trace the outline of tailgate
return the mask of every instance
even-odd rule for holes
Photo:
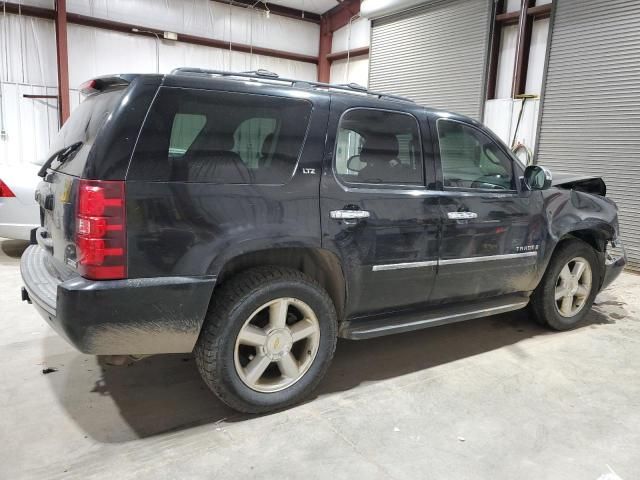
[[[55,261],[50,263],[59,269],[71,268],[77,270],[76,225],[77,202],[80,180],[85,176],[86,164],[96,156],[91,152],[104,125],[111,120],[115,111],[127,92],[127,84],[119,84],[88,96],[72,113],[52,143],[50,157],[43,165],[42,173],[44,177],[36,189],[36,200],[40,207],[40,219],[41,227],[36,230],[36,239],[39,245],[47,251]]]
[[[36,230],[36,239],[39,245],[47,251],[56,261],[53,265],[59,269],[64,269],[64,265],[76,269],[77,264],[75,238],[76,228],[76,201],[79,178],[61,172],[51,171],[38,186],[36,192],[36,199],[40,206],[41,227]]]

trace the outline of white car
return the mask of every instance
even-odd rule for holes
[[[37,174],[40,167],[32,164],[24,165],[0,165],[0,237],[13,239],[30,240],[30,231],[40,225],[39,206],[35,200],[35,190],[41,179]]]

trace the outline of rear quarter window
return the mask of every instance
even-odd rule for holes
[[[304,100],[250,94],[162,87],[143,126],[127,178],[132,180],[193,182],[235,184],[284,184],[293,175],[304,140],[312,109],[312,104]]]

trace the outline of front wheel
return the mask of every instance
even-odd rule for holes
[[[591,246],[577,239],[563,242],[554,254],[540,283],[534,292],[531,299],[531,309],[534,316],[539,323],[547,325],[556,330],[567,330],[576,327],[588,314],[598,290],[600,275],[599,265],[597,255]]]
[[[197,366],[205,382],[220,399],[235,410],[251,413],[260,413],[285,407],[301,401],[314,389],[324,375],[333,356],[336,344],[337,328],[335,308],[328,294],[315,282],[298,271],[277,267],[262,267],[246,271],[233,278],[216,293],[195,350]]]

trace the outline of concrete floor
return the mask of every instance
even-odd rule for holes
[[[14,241],[0,241],[0,287],[2,306],[0,337],[0,478],[83,479],[245,478],[418,479],[640,479],[640,276],[624,274],[612,288],[602,293],[587,325],[572,332],[552,333],[537,327],[524,311],[363,342],[340,341],[332,367],[313,400],[287,411],[259,417],[237,414],[220,403],[201,383],[190,355],[153,356],[128,367],[112,367],[73,350],[46,325],[33,308],[19,300],[19,256],[25,244]],[[46,376],[41,371],[47,366],[58,370]]]

